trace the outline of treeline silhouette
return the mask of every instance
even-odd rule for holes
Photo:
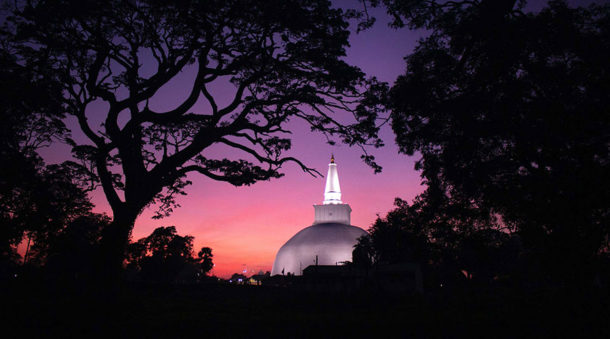
[[[30,279],[47,281],[70,288],[86,289],[100,281],[104,263],[100,249],[102,234],[112,221],[108,216],[92,212],[93,205],[86,194],[92,186],[83,176],[82,169],[70,162],[47,166],[37,152],[42,146],[46,145],[63,125],[50,117],[32,112],[32,116],[22,116],[18,110],[11,110],[10,104],[3,112],[6,123],[2,125],[0,156],[4,166],[0,166],[0,222],[2,235],[0,271],[3,284],[14,282],[31,283]],[[186,282],[193,283],[204,281],[213,266],[211,248],[203,247],[196,257],[193,253],[193,236],[178,236],[175,226],[157,228],[150,236],[129,244],[126,250],[123,279],[160,283]],[[24,249],[23,256],[17,252],[19,243]]]
[[[417,2],[387,0],[369,2],[373,5],[385,4],[395,26],[430,30],[430,35],[420,41],[414,52],[408,56],[406,73],[398,78],[386,99],[400,153],[422,155],[416,165],[428,189],[410,205],[398,200],[397,208],[373,226],[370,239],[362,239],[358,250],[363,258],[379,262],[416,261],[434,266],[436,274],[490,282],[494,280],[536,281],[540,284],[607,287],[610,247],[610,97],[609,61],[610,57],[610,7],[606,5],[571,8],[563,1],[551,1],[538,13],[523,12],[524,1],[484,1]]]
[[[213,257],[212,250],[208,247],[202,247],[195,258],[193,254],[193,236],[178,236],[175,226],[156,228],[149,236],[129,244],[127,250],[127,256],[126,274],[135,275],[133,278],[145,281],[165,283],[173,283],[177,282],[192,283],[204,281],[213,267]]]

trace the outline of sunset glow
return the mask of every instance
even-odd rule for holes
[[[272,263],[279,247],[294,234],[313,223],[313,205],[322,203],[325,177],[315,178],[301,170],[296,164],[287,163],[282,170],[284,177],[267,182],[260,182],[250,186],[236,187],[224,182],[217,182],[200,175],[189,175],[193,184],[187,188],[188,195],[179,197],[178,202],[181,206],[169,217],[158,220],[153,219],[155,206],[148,207],[137,220],[131,237],[134,241],[151,233],[156,227],[175,225],[179,234],[195,236],[195,251],[204,246],[213,248],[215,268],[211,272],[220,277],[227,277],[236,272],[247,270],[248,274],[271,270]],[[422,190],[418,173],[413,170],[414,160],[398,154],[390,127],[385,124],[381,134],[386,146],[380,149],[369,149],[384,170],[378,175],[360,160],[361,150],[337,143],[336,147],[328,145],[322,135],[310,132],[308,127],[300,121],[291,121],[287,126],[292,132],[292,149],[286,154],[295,157],[322,173],[326,173],[329,158],[332,152],[341,167],[342,200],[352,206],[352,224],[367,230],[378,214],[384,214],[391,209],[395,196],[410,200]],[[415,46],[418,34],[407,35],[403,32],[390,29],[383,20],[385,14],[378,12],[381,20],[372,29],[356,34],[354,28],[346,58],[349,63],[358,66],[369,75],[391,83],[405,68],[403,57]],[[171,109],[185,99],[195,73],[182,72],[159,91],[150,106],[160,110]],[[67,145],[57,145],[40,152],[49,164],[63,161],[70,152]],[[113,215],[100,189],[90,194],[97,212]],[[205,152],[219,158],[236,158],[245,156],[233,150],[214,146]],[[104,102],[92,103],[87,115],[92,123],[101,123],[97,110],[103,112],[106,108]],[[221,102],[228,99],[235,89],[228,83],[213,88]],[[68,119],[68,126],[72,126],[73,137],[78,140],[85,140],[76,127],[76,122]],[[350,117],[337,111],[338,119],[349,121]],[[207,110],[204,104],[197,104],[194,109]]]

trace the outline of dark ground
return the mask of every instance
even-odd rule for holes
[[[363,292],[355,294],[311,292],[269,287],[218,285],[172,286],[150,285],[125,285],[113,291],[95,291],[58,284],[12,283],[3,285],[2,320],[6,323],[2,327],[12,333],[5,338],[45,337],[79,337],[144,338],[155,337],[176,338],[196,336],[217,337],[370,337],[478,338],[568,337],[577,338],[609,337],[608,291],[592,290],[573,292],[542,290],[537,292],[517,293],[502,289],[488,290],[472,289],[468,292],[442,291],[420,295],[393,295],[376,292]]]

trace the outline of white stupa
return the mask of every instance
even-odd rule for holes
[[[352,260],[352,252],[358,238],[367,233],[359,227],[350,225],[350,214],[352,210],[348,204],[344,204],[341,200],[341,193],[336,163],[333,156],[329,165],[324,195],[323,205],[314,205],[315,216],[313,225],[305,228],[296,234],[281,247],[277,254],[270,275],[287,274],[302,275],[302,270],[311,265],[339,265],[343,262]]]

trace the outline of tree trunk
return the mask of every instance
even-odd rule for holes
[[[138,213],[122,212],[124,213],[116,213],[111,224],[102,231],[102,235],[100,243],[100,249],[99,266],[98,271],[100,275],[99,282],[108,287],[117,286],[120,282],[126,248],[128,244],[130,234],[133,228]]]

